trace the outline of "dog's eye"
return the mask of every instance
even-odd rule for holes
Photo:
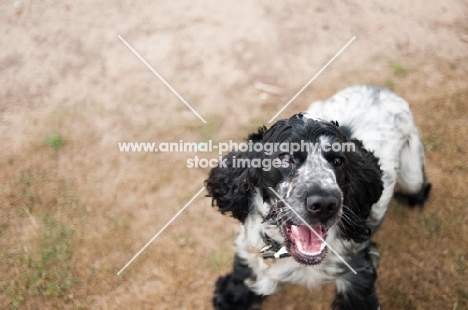
[[[292,164],[294,163],[294,158],[292,154],[288,153],[281,153],[283,154],[279,154],[278,157],[282,162],[286,162]]]
[[[337,168],[342,166],[344,163],[344,161],[342,157],[337,157],[333,159],[332,163],[333,167]]]

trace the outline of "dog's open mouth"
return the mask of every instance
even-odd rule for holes
[[[309,227],[305,226],[299,226],[291,224],[286,224],[284,227],[285,236],[288,240],[287,245],[288,251],[298,262],[309,265],[315,265],[320,263],[325,256],[326,252],[326,245],[325,240],[326,236],[326,229],[320,225],[314,225]]]

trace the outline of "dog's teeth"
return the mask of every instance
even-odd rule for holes
[[[260,250],[261,252],[262,253],[263,253],[272,247],[272,245],[268,245],[264,247]]]
[[[325,242],[324,241],[320,247],[320,251],[321,253],[326,246],[328,244]]]

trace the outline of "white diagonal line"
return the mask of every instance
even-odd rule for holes
[[[324,242],[326,246],[328,246],[333,253],[351,270],[354,274],[358,274],[357,273],[340,255],[322,238],[305,220],[298,214],[296,210],[295,210],[285,201],[283,199],[272,187],[269,187],[270,190],[288,207],[305,225],[306,226],[320,239],[320,241]]]
[[[188,107],[202,122],[207,123],[197,112],[183,97],[179,95],[175,89],[154,69],[148,64],[142,56],[141,56],[119,35],[118,37],[135,55],[153,72],[170,90]]]
[[[202,187],[198,193],[194,195],[186,205],[173,216],[171,220],[162,228],[160,230],[156,235],[151,238],[141,250],[136,253],[133,257],[117,274],[118,275],[126,269],[148,246],[177,218],[193,201],[206,187]]]
[[[340,54],[355,40],[356,36],[354,36],[346,45],[342,47],[328,63],[318,72],[314,75],[310,81],[306,84],[302,88],[296,95],[291,98],[289,102],[285,103],[287,104],[273,116],[268,123],[270,123],[283,111],[288,107],[290,103],[296,99],[302,92],[305,88],[306,88],[324,71]]]

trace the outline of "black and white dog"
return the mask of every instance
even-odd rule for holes
[[[217,281],[213,301],[215,309],[259,309],[264,297],[276,293],[284,283],[302,284],[312,287],[327,281],[335,281],[337,294],[332,306],[336,309],[379,309],[375,288],[377,259],[379,254],[371,239],[383,220],[389,202],[393,196],[410,205],[424,204],[432,187],[426,180],[424,169],[424,151],[407,102],[387,89],[371,86],[354,86],[341,91],[326,101],[313,103],[308,111],[277,122],[269,129],[263,127],[246,138],[250,145],[262,144],[264,149],[231,151],[227,156],[226,166],[213,168],[206,183],[209,194],[221,213],[229,213],[243,224],[236,242],[237,248],[232,272]],[[262,166],[245,164],[256,159]],[[298,145],[309,145],[307,149],[297,149]],[[241,159],[244,165],[237,165]]]

